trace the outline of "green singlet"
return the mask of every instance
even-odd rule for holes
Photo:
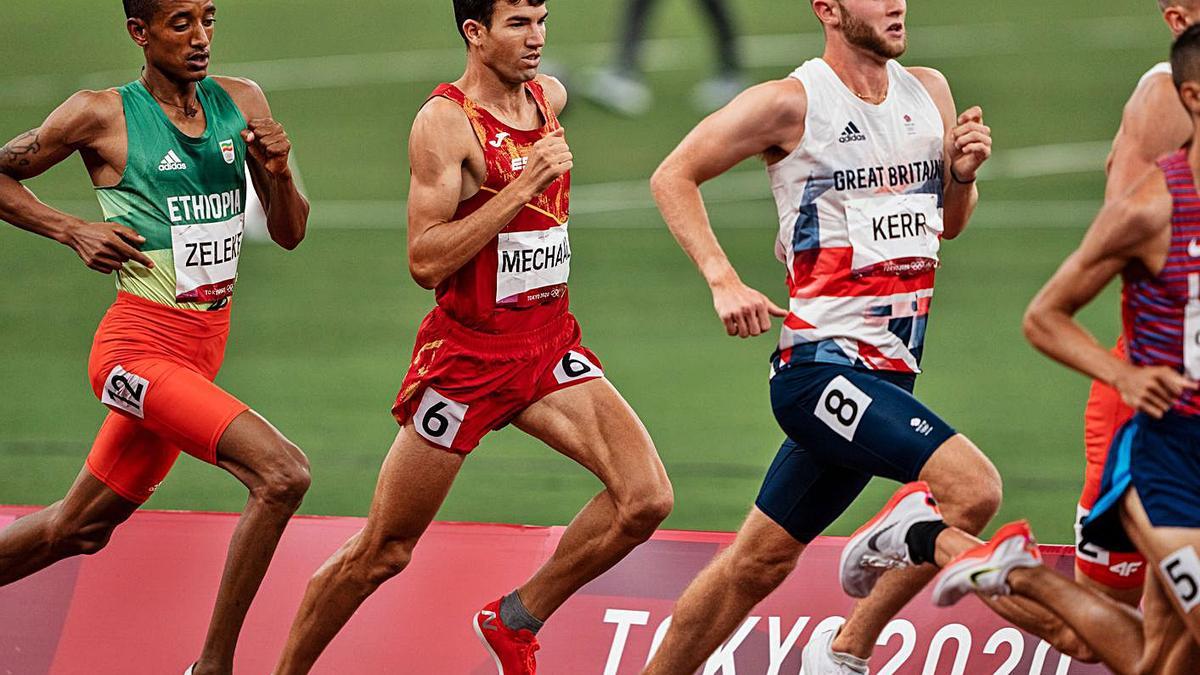
[[[140,249],[156,263],[153,270],[129,260],[117,273],[117,289],[161,304],[184,309],[207,310],[225,307],[233,293],[242,240],[247,185],[245,169],[246,147],[240,133],[247,126],[244,117],[224,88],[210,78],[198,82],[197,97],[207,119],[206,131],[199,137],[189,137],[175,126],[139,79],[120,88],[127,130],[128,154],[124,176],[115,187],[95,188],[106,222],[116,222],[134,229],[147,240]]]

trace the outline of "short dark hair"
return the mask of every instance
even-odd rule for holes
[[[135,18],[148,22],[152,19],[158,8],[159,0],[123,0],[124,10],[128,19]]]
[[[1172,47],[1170,60],[1172,68],[1174,83],[1178,89],[1187,81],[1200,82],[1200,24],[1194,24],[1188,28],[1177,38]]]
[[[490,28],[496,3],[502,0],[454,0],[453,2],[458,31],[466,43],[467,39],[463,26],[467,20],[474,20]],[[525,0],[532,6],[542,6],[547,0]],[[514,6],[519,4],[524,0],[504,0]],[[132,0],[126,0],[127,4]]]

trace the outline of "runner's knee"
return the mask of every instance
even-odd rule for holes
[[[102,520],[91,522],[68,521],[61,517],[55,517],[51,522],[48,539],[51,550],[59,557],[68,557],[78,555],[91,555],[99,552],[106,546],[120,521]]]
[[[285,439],[281,439],[278,451],[274,453],[274,458],[270,466],[259,471],[260,484],[253,490],[254,496],[266,503],[288,507],[293,509],[298,508],[311,483],[310,467],[307,459],[300,449]]]
[[[381,584],[401,573],[410,564],[416,540],[409,538],[383,538],[367,543],[351,553],[350,560],[353,575],[363,582],[373,587]]]
[[[796,566],[799,556],[791,552],[750,550],[750,551],[739,550],[731,553],[729,558],[730,572],[734,586],[748,593],[753,597],[764,597],[776,589],[790,574]]]
[[[1002,480],[994,465],[970,444],[961,455],[961,460],[956,458],[936,466],[936,473],[927,478],[947,522],[972,534],[977,534],[982,531],[999,510],[1002,500]]]
[[[998,474],[994,480],[988,479],[980,480],[976,486],[975,491],[961,501],[954,510],[955,525],[975,535],[983,530],[999,510],[1002,499],[1002,490]]]
[[[1099,658],[1085,642],[1080,639],[1079,635],[1062,621],[1055,618],[1052,625],[1047,627],[1043,634],[1054,649],[1076,661],[1084,663],[1099,663]]]
[[[672,511],[674,504],[673,490],[669,482],[665,479],[652,488],[640,492],[623,503],[618,503],[618,524],[622,531],[630,536],[641,539],[648,539]]]

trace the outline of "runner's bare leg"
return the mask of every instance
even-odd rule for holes
[[[667,634],[643,675],[689,675],[695,672],[736,628],[756,605],[782,583],[794,568],[805,546],[756,507],[751,511],[731,546],[719,554],[689,585],[676,604]]]
[[[932,454],[918,477],[927,483],[938,502],[946,522],[971,534],[978,534],[987,524],[999,508],[1001,496],[1001,479],[994,466],[970,440],[960,434],[949,439]],[[879,636],[890,621],[936,574],[937,570],[932,564],[915,567],[890,571],[882,576],[870,596],[857,603],[832,644],[833,651],[851,654],[869,660]]]
[[[252,411],[247,411],[235,419],[222,435],[217,448],[217,464],[237,477],[249,490],[248,500],[231,539],[225,566],[203,650],[194,671],[195,675],[230,675],[233,671],[234,650],[249,607],[260,586],[287,523],[298,508],[310,484],[309,465],[302,452],[264,419]]]
[[[80,473],[64,499],[41,510],[18,519],[0,532],[0,586],[13,583],[68,557],[97,553],[103,548],[116,528],[128,518],[141,506],[122,497],[95,477],[85,467]]]
[[[1193,607],[1189,613],[1185,611],[1174,591],[1170,578],[1165,577],[1161,563],[1177,551],[1190,547],[1194,550],[1200,550],[1200,530],[1194,528],[1174,527],[1157,527],[1152,524],[1135,488],[1131,488],[1122,501],[1120,515],[1125,530],[1140,552],[1146,556],[1149,568],[1148,574],[1156,577],[1157,585],[1153,588],[1147,583],[1147,594],[1155,590],[1164,601],[1153,606],[1147,601],[1145,607],[1147,643],[1151,642],[1157,634],[1168,632],[1170,624],[1168,617],[1175,616],[1185,627],[1194,643],[1200,643],[1200,607]],[[1181,565],[1181,576],[1191,576],[1190,583],[1196,584],[1195,572]],[[1191,589],[1188,581],[1181,581],[1186,592]],[[1147,653],[1153,650],[1153,645],[1147,645]]]
[[[616,564],[638,545],[647,540],[667,516],[673,505],[672,487],[647,431],[631,408],[607,380],[597,379],[552,393],[526,409],[513,424],[588,469],[602,481],[606,488],[592,499],[570,523],[551,557],[517,593],[531,615],[544,621],[577,590]]]
[[[406,425],[395,438],[381,469],[366,526],[351,538],[318,570],[310,581],[275,671],[276,675],[291,675],[309,672],[320,655],[365,599],[387,580],[400,573],[410,562],[414,548],[444,501],[465,457],[430,444]]]

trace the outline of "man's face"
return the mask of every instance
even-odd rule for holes
[[[182,81],[198,81],[207,77],[210,57],[210,48],[214,32],[216,7],[211,0],[162,0],[149,23],[134,19],[130,21],[130,29],[135,41],[144,48],[147,62],[175,79]]]
[[[542,50],[546,43],[546,21],[548,14],[546,5],[532,6],[523,0],[520,4],[513,5],[507,0],[497,0],[490,27],[480,27],[478,46],[483,60],[507,82],[525,82],[534,79],[538,73]]]
[[[886,59],[897,58],[905,52],[907,47],[907,37],[905,24],[906,8],[906,0],[837,0],[841,17],[840,29],[848,43]]]

